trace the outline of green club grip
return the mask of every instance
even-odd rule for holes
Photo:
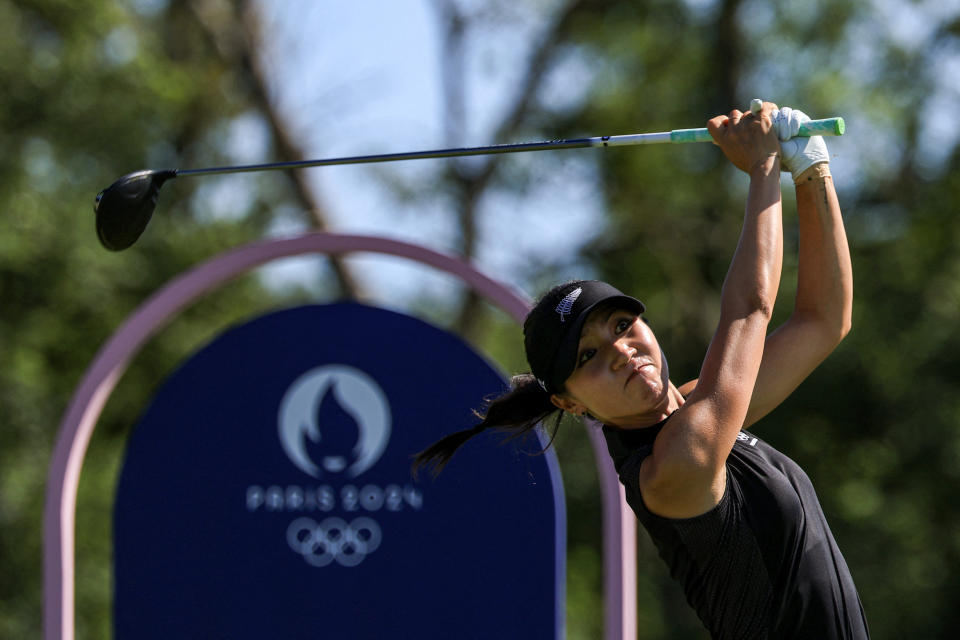
[[[845,130],[845,123],[842,117],[836,117],[827,119],[811,120],[801,125],[798,135],[799,137],[822,136],[840,136],[844,134]]]
[[[845,132],[845,123],[842,117],[829,118],[809,121],[801,125],[798,137],[823,136],[842,136]],[[695,129],[678,129],[670,132],[670,143],[707,142],[711,142],[712,138],[706,128],[697,128]]]

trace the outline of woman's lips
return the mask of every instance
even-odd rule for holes
[[[634,363],[630,372],[624,384],[626,386],[635,378],[636,378],[642,369],[649,366],[652,366],[651,363]]]

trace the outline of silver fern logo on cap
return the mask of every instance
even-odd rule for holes
[[[565,322],[565,316],[570,314],[574,304],[582,292],[582,288],[578,287],[565,296],[555,310],[560,316],[561,322]]]

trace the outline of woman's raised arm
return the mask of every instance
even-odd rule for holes
[[[706,511],[719,501],[725,486],[725,461],[745,420],[764,350],[764,342],[780,281],[782,262],[782,233],[780,181],[780,146],[772,128],[770,113],[776,106],[767,102],[759,114],[742,114],[738,111],[711,120],[707,126],[715,140],[733,164],[750,175],[750,186],[741,235],[722,289],[720,321],[706,354],[698,384],[658,436],[652,454],[645,460],[640,473],[641,490],[649,510],[667,517],[689,517]]]

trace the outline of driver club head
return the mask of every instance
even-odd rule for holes
[[[94,204],[97,234],[102,245],[109,250],[118,251],[128,248],[139,238],[149,222],[156,206],[159,190],[165,181],[177,176],[176,170],[144,170],[124,175],[97,195]]]

